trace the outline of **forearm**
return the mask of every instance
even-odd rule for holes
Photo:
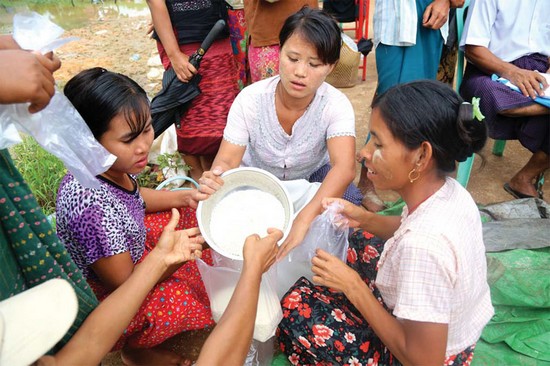
[[[172,58],[173,55],[180,51],[178,42],[173,30],[173,26],[164,0],[146,0],[151,13],[154,27],[157,34],[169,58]]]
[[[359,277],[349,289],[344,292],[346,296],[359,311],[383,343],[398,360],[404,365],[439,365],[443,364],[446,345],[446,337],[441,335],[442,325],[435,325],[439,332],[431,333],[416,329],[421,326],[411,325],[411,321],[403,321],[399,320],[389,313],[378,301],[364,282]],[[438,336],[432,343],[426,343],[434,334]]]
[[[103,357],[107,354],[118,339],[137,311],[148,293],[155,284],[157,280],[166,270],[166,265],[157,253],[153,250],[140,265],[136,267],[132,275],[115,291],[110,295],[90,314],[81,327],[65,347],[55,355],[58,365],[98,365]]]
[[[150,213],[169,210],[172,208],[188,207],[192,199],[193,190],[180,190],[176,191],[156,190],[150,188],[140,187],[140,192],[146,204],[146,213]]]
[[[386,216],[364,210],[363,214],[364,214],[363,218],[360,222],[359,227],[384,240],[387,240],[393,236],[395,232],[399,227],[401,223],[401,216]]]
[[[235,289],[227,308],[222,317],[204,344],[196,364],[199,365],[241,365],[243,364],[250,346],[255,324],[261,278],[262,272],[258,269],[250,269],[245,267],[242,272],[238,283]]]
[[[222,140],[219,150],[212,164],[212,168],[221,167],[222,171],[224,172],[231,169],[239,167],[242,161],[246,147],[233,144],[225,140]]]
[[[466,45],[465,51],[465,55],[469,62],[473,63],[475,65],[481,70],[489,75],[496,74],[500,76],[505,75],[511,70],[518,68],[510,63],[503,61],[486,48],[482,46]]]
[[[462,8],[464,6],[465,0],[450,0],[449,3],[451,8]]]
[[[318,189],[316,193],[307,205],[303,208],[298,217],[308,222],[310,222],[323,211],[322,204],[323,197],[342,197],[347,188],[355,176],[354,167],[348,168],[343,168],[340,166],[333,166],[330,170]]]

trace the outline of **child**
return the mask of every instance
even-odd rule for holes
[[[406,204],[402,217],[378,215],[341,199],[342,212],[352,227],[370,231],[385,242],[362,230],[351,235],[347,264],[319,249],[312,261],[313,280],[322,286],[315,286],[302,277],[282,299],[284,317],[279,326],[281,348],[295,364],[308,365],[323,360],[326,364],[441,365],[465,365],[470,363],[476,343],[483,328],[493,314],[486,274],[487,270],[481,223],[479,212],[471,196],[458,182],[447,175],[455,170],[456,164],[482,149],[487,137],[485,123],[474,118],[472,104],[466,103],[446,84],[425,80],[396,86],[374,100],[370,130],[372,137],[359,154],[368,170],[368,177],[378,189],[397,191]],[[337,199],[327,198],[322,203],[326,206]]]
[[[144,90],[128,77],[98,67],[80,72],[67,83],[64,90],[65,94],[81,115],[98,141],[117,158],[111,168],[98,176],[102,186],[98,189],[85,189],[70,173],[65,176],[59,188],[56,210],[58,235],[100,300],[116,289],[127,280],[135,268],[154,246],[158,239],[157,235],[146,235],[145,213],[167,210],[173,207],[195,207],[202,195],[197,191],[158,191],[139,187],[135,177],[146,165],[154,133],[151,122],[148,99]],[[123,361],[129,365],[138,361],[142,363],[169,364],[182,362],[181,357],[156,346],[172,336],[184,331],[204,328],[213,325],[207,296],[194,261],[169,269],[149,294],[115,348],[123,346],[122,353]],[[194,215],[188,210],[182,213],[184,227],[193,222],[189,218]],[[199,236],[198,228],[187,230],[189,236]]]

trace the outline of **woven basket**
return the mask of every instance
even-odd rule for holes
[[[358,78],[358,71],[361,53],[353,50],[344,42],[341,48],[340,59],[331,73],[327,76],[325,81],[335,87],[340,88],[352,87],[356,85]]]

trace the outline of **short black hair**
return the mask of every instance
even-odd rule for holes
[[[287,18],[279,34],[280,47],[282,48],[286,41],[294,34],[298,34],[303,37],[315,47],[319,58],[323,64],[334,64],[339,60],[342,41],[341,30],[336,20],[328,13],[319,9],[313,9],[306,6]]]
[[[109,71],[103,68],[97,67],[82,71],[69,80],[63,89],[65,95],[83,118],[97,140],[108,130],[111,120],[122,112],[132,131],[132,138],[137,137],[145,128],[150,118],[150,104],[146,93],[141,86],[125,75]]]
[[[425,140],[432,145],[433,155],[439,170],[446,173],[454,171],[456,167],[456,161],[465,161],[468,157],[482,149],[487,139],[487,127],[485,122],[473,118],[473,106],[466,102],[448,85],[438,81],[430,80],[421,80],[394,86],[381,95],[376,96],[372,104],[372,108],[377,109],[393,136],[410,149],[417,149]]]

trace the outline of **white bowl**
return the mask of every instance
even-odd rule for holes
[[[205,240],[210,246],[210,247],[223,256],[232,259],[243,260],[242,249],[237,251],[235,247],[226,245],[220,237],[224,237],[224,233],[219,230],[228,230],[227,225],[231,228],[231,222],[242,222],[241,217],[237,217],[230,215],[226,216],[227,223],[224,222],[224,229],[213,227],[211,218],[214,208],[231,193],[241,190],[258,190],[269,194],[274,197],[281,203],[284,217],[284,223],[281,229],[284,235],[279,244],[283,242],[291,228],[294,212],[293,204],[288,192],[279,179],[270,173],[262,169],[247,167],[241,167],[224,172],[221,176],[224,181],[224,185],[207,200],[199,202],[196,214],[200,231]],[[263,217],[262,207],[251,202],[246,202],[240,207],[235,207],[235,212],[242,211],[242,207],[251,207],[250,211],[247,210],[245,215],[249,215],[252,217]],[[258,234],[263,237],[267,233],[260,233],[250,232],[245,235]],[[239,225],[239,232],[244,225]],[[218,238],[219,243],[213,239]],[[244,237],[242,241],[244,245]]]

